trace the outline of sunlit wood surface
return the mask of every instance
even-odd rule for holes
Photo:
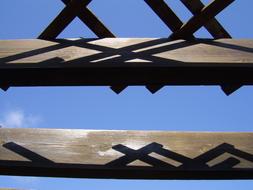
[[[142,179],[253,179],[253,133],[201,133],[191,132],[187,133],[177,132],[145,131],[104,131],[70,130],[44,129],[13,129],[1,128],[0,133],[0,174],[5,175],[51,176],[64,177],[105,178]]]

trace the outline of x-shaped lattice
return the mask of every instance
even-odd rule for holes
[[[60,0],[66,5],[65,7],[59,14],[50,24],[40,35],[38,38],[47,40],[51,39],[55,39],[73,20],[77,17],[85,24],[100,38],[111,37],[115,37],[113,33],[90,11],[87,7],[87,5],[93,0]]]
[[[232,38],[228,33],[222,26],[214,17],[218,14],[235,0],[214,0],[209,4],[205,6],[200,0],[180,0],[190,11],[194,15],[184,24],[163,0],[145,0],[145,1],[161,19],[171,30],[173,32],[169,38],[176,39],[187,39],[192,38],[194,33],[202,27],[204,26],[214,38]]]
[[[204,26],[207,30],[215,39],[224,38],[232,38],[229,34],[215,18],[216,14],[217,15],[235,0],[214,0],[209,4],[205,6],[200,0],[180,0],[189,10],[193,15],[185,24],[180,19],[166,3],[162,0],[144,0],[160,18],[167,26],[172,32],[170,36],[171,39],[190,39],[194,38],[194,33],[202,27]],[[241,86],[222,86],[222,90],[228,95],[237,90]],[[161,89],[164,86],[152,86],[148,87],[149,91],[155,92]]]
[[[216,15],[218,14],[233,2],[235,0],[214,0],[206,6],[199,0],[180,0],[190,11],[194,15],[184,24],[180,19],[166,3],[162,0],[144,0],[160,18],[168,27],[172,32],[169,38],[174,40],[177,39],[194,39],[194,33],[202,27],[204,26],[207,30],[215,39],[224,38],[232,38],[229,34],[215,18]],[[86,7],[93,0],[62,0],[62,2],[66,4],[66,6],[47,28],[43,31],[39,37],[39,39],[55,39],[74,19],[76,17],[80,18],[82,22],[88,26],[99,38],[110,37],[115,37],[113,33]],[[228,95],[236,90],[241,86],[222,86],[223,91]],[[154,93],[161,89],[165,85],[148,85],[147,88],[153,93]],[[111,89],[118,93],[124,90],[127,86],[121,85],[123,86],[112,86]]]

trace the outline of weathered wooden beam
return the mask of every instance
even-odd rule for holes
[[[102,131],[43,129],[14,129],[2,128],[0,131],[0,175],[38,176],[60,177],[103,178],[140,179],[253,179],[253,133],[220,133],[170,132],[148,131]]]
[[[0,41],[0,86],[6,89],[11,86],[58,86],[101,85],[108,86],[149,85],[236,85],[240,84],[245,85],[253,85],[253,40],[233,40],[229,39],[213,40],[201,40],[187,41],[181,40],[171,41],[168,39],[140,39],[104,38],[106,39],[70,40],[57,40],[53,41],[37,40],[12,40]]]

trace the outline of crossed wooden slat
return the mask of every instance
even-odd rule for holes
[[[235,0],[214,0],[206,6],[199,0],[180,0],[189,10],[193,15],[187,23],[183,23],[180,19],[166,3],[162,0],[144,0],[160,18],[167,26],[172,32],[170,36],[171,39],[182,39],[191,40],[195,38],[193,34],[203,26],[207,29],[210,34],[216,39],[223,38],[232,38],[229,34],[215,18],[216,15],[218,14],[233,2]],[[113,33],[86,7],[93,0],[61,0],[66,6],[59,14],[51,23],[41,34],[38,38],[47,40],[54,39],[77,17],[85,24],[100,38],[111,37],[115,37]],[[221,86],[223,91],[228,95],[232,93],[236,90],[242,86],[239,84],[231,86],[232,85]],[[146,87],[151,93],[155,93],[165,86],[163,85],[152,84],[154,85],[147,85]],[[114,92],[119,93],[124,90],[128,86],[122,85],[120,86],[112,86],[111,88]]]
[[[230,35],[223,27],[215,18],[213,18],[209,20],[204,26],[215,39],[226,38],[232,38]],[[198,15],[205,6],[204,5],[200,0],[181,0],[181,1],[189,10],[193,15]]]
[[[69,24],[73,21],[75,17],[77,17],[85,24],[100,38],[111,37],[115,37],[115,35],[97,18],[87,7],[87,5],[93,0],[62,0],[62,1],[66,6],[44,31],[42,32],[38,38],[47,40],[51,39],[55,39]]]
[[[116,37],[95,15],[87,8],[87,5],[93,0],[62,0],[62,1],[66,6],[60,13],[51,23],[40,35],[38,38],[47,40],[50,39],[55,39],[69,24],[73,21],[75,17],[77,17],[86,25],[100,38],[104,38],[109,37],[113,38]],[[116,86],[110,88],[117,93],[119,91],[116,89],[121,89],[121,87]]]
[[[151,8],[160,18],[172,32],[170,36],[171,39],[184,39],[189,40],[195,37],[192,35],[203,26],[207,29],[207,30],[215,39],[224,38],[232,38],[229,34],[215,18],[215,16],[223,10],[232,3],[235,1],[233,0],[214,0],[206,6],[199,0],[180,0],[189,10],[194,16],[189,19],[189,21],[184,24],[177,16],[169,6],[162,0],[144,0]],[[240,85],[231,86],[227,85],[225,86],[221,86],[222,90],[228,95],[232,93],[240,87]],[[164,85],[153,85],[146,87],[153,93],[154,93],[161,89]]]
[[[172,34],[170,37],[173,39],[188,38],[189,36],[190,35],[194,33],[207,23],[212,19],[215,20],[214,16],[215,17],[218,14],[233,2],[235,1],[233,0],[221,0],[223,1],[217,0],[215,0],[211,2],[211,3],[199,10],[199,12],[189,19],[190,20],[183,25],[182,25],[180,29]],[[186,0],[182,0],[180,1],[187,2]],[[216,21],[217,23],[219,22],[217,21]],[[218,24],[217,27],[219,27]],[[199,1],[201,0],[197,0]]]
[[[59,34],[77,17],[85,24],[100,38],[104,38],[109,37],[113,38],[116,36],[94,15],[87,7],[87,5],[93,0],[60,0],[66,5],[65,7],[59,14],[49,25],[39,36],[38,39],[48,40],[52,40],[56,39]],[[6,90],[10,87],[2,85],[1,84],[1,89]]]

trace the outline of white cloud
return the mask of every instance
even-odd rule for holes
[[[0,118],[0,126],[4,127],[13,128],[22,128],[22,127],[26,128],[33,127],[39,123],[40,121],[41,123],[41,119],[40,117],[35,115],[23,113],[25,112],[21,110],[13,110],[8,112],[7,112],[1,117]]]

